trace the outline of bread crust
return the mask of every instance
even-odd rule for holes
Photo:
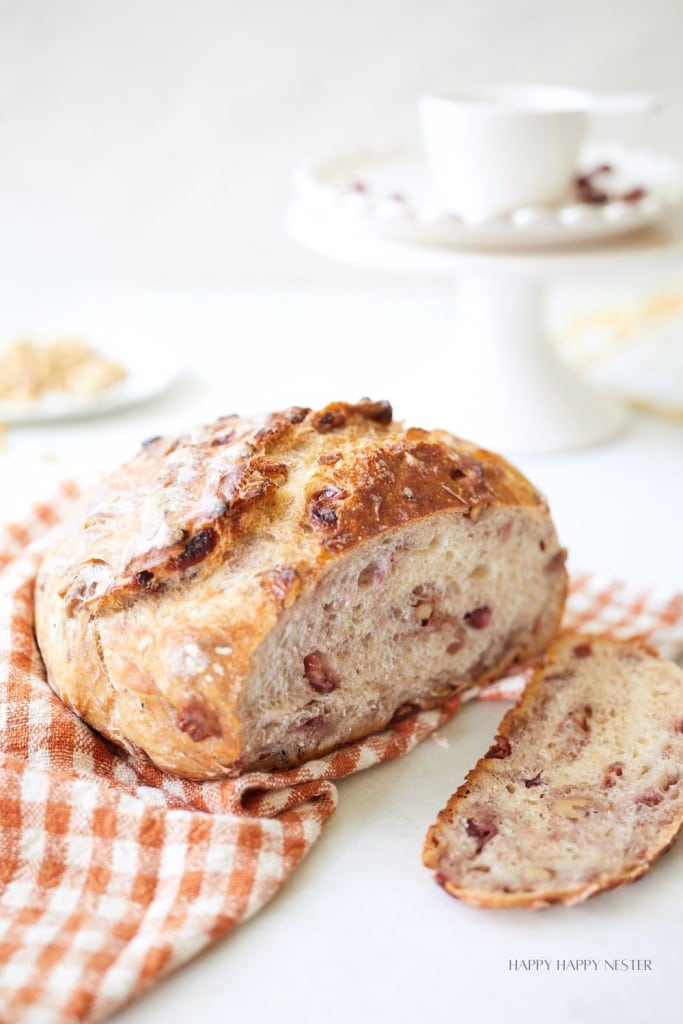
[[[36,633],[51,685],[70,707],[112,740],[133,750],[143,749],[161,766],[180,775],[202,778],[243,771],[244,736],[239,704],[258,646],[339,561],[352,552],[415,522],[446,514],[473,522],[492,509],[524,510],[549,523],[548,507],[533,486],[505,460],[445,432],[408,429],[393,421],[389,403],[364,400],[356,404],[334,403],[317,412],[297,407],[255,419],[230,415],[186,435],[150,439],[134,459],[108,477],[82,501],[67,523],[56,531],[41,567],[36,588]],[[564,554],[555,547],[549,551],[553,628],[561,613],[566,581]],[[378,720],[367,732],[387,724]]]
[[[649,871],[655,861],[672,847],[683,826],[683,802],[677,792],[683,773],[683,673],[678,666],[661,658],[653,647],[634,641],[617,641],[604,637],[569,633],[554,642],[526,688],[519,704],[509,710],[501,721],[493,745],[471,771],[428,831],[423,850],[423,864],[436,872],[436,880],[450,895],[476,906],[490,908],[520,907],[536,911],[556,904],[574,905],[602,892],[633,882]],[[568,747],[548,753],[537,746],[541,721],[552,717],[555,705],[571,706],[571,690],[577,683],[571,666],[597,652],[626,664],[629,673],[643,672],[644,665],[655,679],[660,679],[671,708],[670,736],[666,733],[666,753],[676,767],[664,783],[664,794],[656,792],[642,801],[644,808],[657,808],[668,791],[678,803],[663,822],[641,823],[655,832],[635,853],[631,846],[616,854],[619,865],[604,866],[589,879],[562,878],[562,849],[558,838],[555,877],[544,879],[536,863],[535,837],[529,829],[522,805],[534,799],[543,778],[543,786],[556,766],[577,764],[582,744],[590,742],[587,735],[567,738]],[[615,838],[619,815],[605,805],[601,788],[611,795],[629,772],[628,762],[612,762],[609,739],[615,740],[615,729],[628,724],[642,728],[643,722],[624,723],[620,713],[625,688],[621,683],[610,692],[611,679],[603,672],[606,658],[602,659],[602,675],[594,678],[594,702],[602,701],[614,723],[602,738],[605,772],[592,786],[576,781],[577,796],[563,791],[559,802],[579,830],[583,811],[612,813]],[[507,875],[507,885],[477,886],[472,884],[473,872],[464,863],[472,854],[453,856],[453,837],[464,830],[473,842],[475,859],[495,835],[505,832],[514,839],[497,858],[501,876]],[[515,786],[516,813],[512,815],[491,800],[491,780],[519,784],[518,764],[534,764],[523,787]],[[489,836],[473,824],[472,809],[481,807],[494,814],[488,821]],[[578,722],[578,732],[590,733],[591,706],[579,705],[589,716],[581,722],[572,708],[564,721]],[[526,885],[518,883],[520,850],[529,856],[520,873],[527,872],[532,882]],[[489,877],[490,864],[475,869],[481,878]],[[552,834],[552,817],[540,824]],[[630,796],[623,797],[625,813]],[[511,765],[513,750],[518,763]],[[591,852],[586,838],[587,860]],[[550,783],[548,801],[553,798]],[[492,843],[489,857],[495,857]]]

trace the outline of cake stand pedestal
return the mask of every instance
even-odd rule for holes
[[[583,378],[561,360],[545,334],[545,289],[552,280],[649,271],[655,266],[683,259],[683,230],[679,216],[661,226],[598,245],[540,250],[501,250],[430,248],[381,238],[333,211],[327,216],[300,199],[291,204],[286,213],[286,227],[292,239],[314,252],[368,267],[407,274],[454,277],[457,287],[452,348],[444,374],[422,385],[430,390],[430,401],[454,430],[489,447],[513,453],[552,452],[587,446],[615,435],[626,421],[626,409],[611,395],[594,390]]]

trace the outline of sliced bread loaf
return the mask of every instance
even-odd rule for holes
[[[504,715],[494,744],[471,772],[428,832],[423,855],[425,864],[437,871],[437,879],[450,894],[481,907],[521,906],[536,909],[556,903],[572,904],[641,876],[674,842],[683,822],[683,671],[643,646],[596,637],[573,635],[556,640],[517,706]]]
[[[36,585],[36,633],[51,685],[69,707],[106,736],[133,751],[143,751],[162,769],[197,780],[296,765],[377,731],[422,708],[430,708],[541,653],[554,636],[563,608],[566,586],[565,557],[544,499],[516,469],[499,457],[445,432],[406,428],[394,421],[389,403],[364,400],[354,405],[336,402],[317,412],[299,407],[247,420],[230,416],[181,436],[152,439],[131,462],[105,479],[51,537]]]

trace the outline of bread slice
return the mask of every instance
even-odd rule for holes
[[[564,557],[544,498],[505,460],[442,431],[407,429],[393,420],[389,403],[362,401],[355,405],[335,403],[318,412],[295,407],[263,418],[228,417],[179,437],[156,438],[92,492],[51,540],[36,586],[36,633],[52,686],[65,702],[94,727],[129,750],[142,749],[163,769],[196,779],[295,765],[377,731],[420,708],[434,707],[455,694],[545,650],[561,617],[566,587]]]
[[[438,872],[437,880],[450,894],[478,906],[542,908],[555,903],[576,904],[600,892],[637,879],[673,844],[683,823],[683,671],[645,647],[591,636],[571,635],[556,641],[515,708],[504,715],[494,744],[469,775],[428,832],[423,855],[425,864]]]

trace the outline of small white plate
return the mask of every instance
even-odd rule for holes
[[[431,247],[488,247],[515,250],[540,246],[563,247],[611,238],[639,230],[659,222],[680,202],[682,191],[681,169],[673,158],[647,150],[631,149],[615,143],[584,147],[577,166],[577,178],[604,166],[611,168],[590,178],[596,191],[606,193],[606,202],[583,202],[573,195],[560,205],[528,207],[514,211],[507,216],[469,224],[443,210],[428,168],[420,153],[402,147],[389,150],[327,155],[296,168],[294,182],[299,198],[321,215],[340,220],[380,237]]]
[[[0,328],[0,350],[19,337],[29,337],[40,342],[68,336],[81,338],[99,354],[114,361],[126,371],[126,378],[98,394],[86,397],[60,392],[49,392],[33,402],[0,401],[0,421],[9,424],[26,424],[78,419],[102,415],[145,402],[161,394],[177,380],[184,368],[183,361],[166,349],[161,359],[158,347],[121,342],[104,341],[90,331],[81,332],[73,328],[69,331],[41,331],[34,334],[25,331],[18,334],[8,334],[6,330]]]

